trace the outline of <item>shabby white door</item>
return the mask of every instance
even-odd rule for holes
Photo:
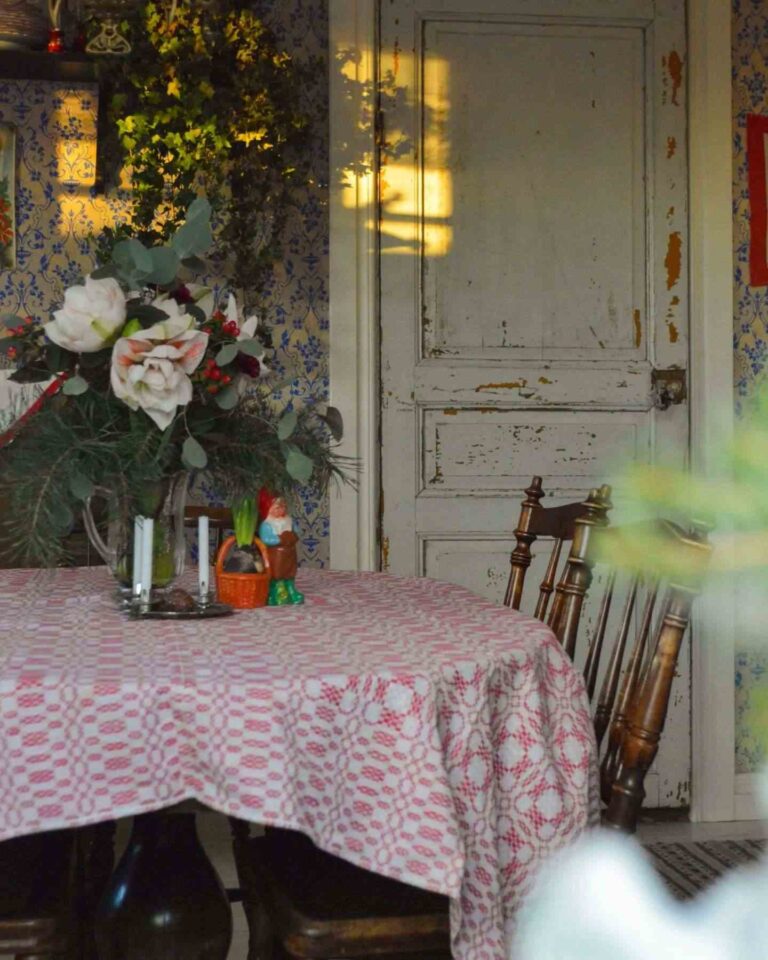
[[[503,593],[519,500],[534,473],[541,475],[552,502],[577,499],[598,482],[615,482],[627,461],[651,461],[661,453],[684,464],[688,451],[688,411],[685,402],[662,410],[654,403],[654,370],[683,372],[688,364],[685,54],[685,0],[386,0],[380,0],[379,78],[381,87],[380,262],[382,486],[382,565],[393,573],[450,579],[499,600]],[[685,662],[677,685],[652,804],[681,804],[689,800],[689,671]]]

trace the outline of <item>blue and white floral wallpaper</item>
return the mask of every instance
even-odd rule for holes
[[[89,234],[126,213],[120,198],[97,196],[91,184],[96,143],[96,87],[40,82],[0,81],[0,121],[16,125],[18,140],[17,222],[18,238],[16,270],[0,272],[0,310],[46,316],[61,299],[64,288],[77,280],[90,264]],[[273,274],[267,297],[266,322],[272,328],[281,363],[299,371],[294,393],[326,396],[328,388],[328,133],[324,122],[318,122],[313,143],[314,185],[292,211],[285,233],[284,258]],[[768,113],[768,10],[764,0],[733,0],[734,296],[734,376],[737,408],[748,394],[768,363],[768,288],[750,288],[748,270],[748,204],[745,125],[747,112]],[[736,744],[737,772],[753,772],[765,758],[764,715],[768,694],[768,657],[753,650],[736,652],[737,737]],[[297,56],[327,56],[328,26],[326,0],[264,0],[259,4],[286,45]],[[322,567],[328,561],[328,503],[304,496],[302,515],[297,518],[304,546],[304,562]],[[304,91],[310,115],[326,117],[327,73],[319,69],[317,83]]]
[[[96,149],[97,88],[93,85],[73,87],[64,83],[0,80],[0,123],[11,123],[17,128],[17,269],[0,272],[0,311],[45,317],[60,303],[65,288],[78,281],[92,266],[90,235],[127,214],[121,195],[97,196],[93,185]],[[328,191],[327,70],[320,65],[315,84],[303,90],[307,114],[317,118],[312,140],[313,186],[305,191],[300,203],[291,210],[284,236],[284,256],[274,272],[267,294],[264,320],[271,329],[279,366],[298,374],[290,391],[297,396],[328,397]],[[297,57],[318,57],[327,62],[328,28],[326,0],[262,0],[254,5],[264,14],[286,48]],[[303,563],[319,567],[328,563],[328,503],[305,492],[301,513],[294,518],[303,543]]]
[[[737,411],[756,383],[764,377],[768,359],[768,287],[751,287],[749,281],[749,205],[746,148],[746,117],[748,113],[768,114],[768,6],[764,0],[733,0],[732,15],[733,175],[734,271],[734,375]],[[736,651],[736,773],[751,773],[757,771],[768,755],[768,654],[754,648]]]

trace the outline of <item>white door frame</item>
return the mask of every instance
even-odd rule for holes
[[[341,452],[360,461],[359,484],[332,496],[330,506],[330,564],[337,569],[379,570],[381,563],[378,544],[379,474],[377,263],[377,203],[374,169],[340,184],[340,172],[351,143],[375,157],[375,138],[371,109],[375,78],[376,0],[329,0],[331,180],[330,237],[330,399],[343,413],[346,430]],[[693,460],[706,469],[708,452],[733,426],[718,415],[732,408],[733,386],[732,325],[731,90],[730,0],[688,0],[689,41],[690,271],[691,293],[691,409]],[[716,637],[703,621],[696,624],[693,671],[692,818],[699,820],[732,820],[735,811],[734,638],[719,626]],[[356,53],[339,72],[337,55],[346,50]]]

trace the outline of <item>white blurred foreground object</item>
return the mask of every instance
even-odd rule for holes
[[[523,960],[764,960],[768,960],[768,860],[732,871],[696,899],[683,904],[673,899],[636,842],[598,829],[548,864],[541,874],[537,887],[521,914],[517,940],[510,960]],[[764,809],[768,810],[768,778],[762,777]]]

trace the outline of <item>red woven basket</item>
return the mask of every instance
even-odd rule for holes
[[[221,545],[217,555],[215,567],[218,600],[239,609],[255,608],[266,605],[271,577],[270,565],[266,547],[262,541],[254,537],[253,543],[259,548],[266,570],[262,573],[230,573],[224,571],[224,562],[236,540],[235,536],[230,536]]]

